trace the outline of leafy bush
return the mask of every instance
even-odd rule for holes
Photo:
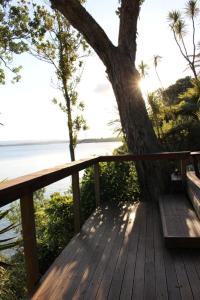
[[[137,179],[136,170],[134,164],[130,162],[126,162],[118,163],[113,162],[109,163],[100,163],[100,197],[102,202],[111,202],[118,203],[122,201],[136,201],[138,198],[140,193]],[[91,214],[92,208],[93,210],[95,205],[94,182],[94,170],[92,166],[86,170],[83,176],[81,187],[81,195],[82,211],[85,217]]]
[[[62,195],[58,193],[54,193],[50,198],[50,200],[45,202],[45,206],[38,207],[36,211],[36,228],[38,244],[40,270],[42,274],[60,253],[74,235],[74,222],[73,203],[71,195]]]
[[[3,259],[10,265],[6,268],[4,268],[0,266],[0,299],[5,300],[19,300],[26,299],[26,292],[27,294],[26,285],[26,281],[25,270],[23,253],[18,248],[18,251],[9,259]]]
[[[44,191],[42,192],[38,192],[35,197],[36,231],[38,248],[40,272],[44,273],[54,260],[68,243],[74,234],[74,222],[73,201],[71,195],[62,195],[58,193],[54,193],[49,199],[44,199]],[[134,164],[129,162],[117,163],[100,163],[100,180],[101,202],[107,202],[105,201],[116,203],[129,200],[135,201],[139,196],[139,188]],[[85,170],[81,183],[81,211],[82,223],[88,218],[95,208],[94,177],[94,169],[92,167]],[[18,282],[20,271],[22,274],[23,279],[24,273],[23,263],[14,271],[7,270],[3,276],[7,278],[5,286],[10,290],[9,295],[14,295],[10,298],[2,298],[5,299],[23,299],[23,293],[25,293],[25,283],[22,279],[21,286]],[[10,218],[13,221],[20,221],[20,216],[19,207],[12,210],[13,212]],[[16,262],[22,260],[22,249],[18,248],[15,256]]]

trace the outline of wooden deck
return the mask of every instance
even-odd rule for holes
[[[120,208],[109,208],[105,207],[94,213],[83,227],[81,233],[73,239],[54,263],[44,278],[41,285],[35,294],[32,299],[58,300],[63,299],[71,300],[72,299],[103,299],[121,299],[125,300],[132,299],[136,300],[141,299],[153,300],[158,299],[172,299],[176,300],[183,299],[188,300],[193,299],[200,300],[200,253],[198,250],[184,249],[167,249],[164,245],[164,241],[162,236],[160,216],[158,208],[156,204],[150,204],[140,203],[131,206],[127,204]]]
[[[195,211],[193,207],[187,198],[184,194],[171,194],[162,196],[159,200],[160,211],[162,223],[163,230],[163,234],[165,239],[165,244],[169,247],[200,248],[200,222]]]

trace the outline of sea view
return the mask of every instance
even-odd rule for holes
[[[7,180],[21,176],[44,169],[71,162],[68,147],[68,143],[64,142],[56,142],[54,143],[49,143],[6,145],[0,146],[0,180],[8,179]],[[77,145],[76,150],[76,160],[102,155],[112,154],[112,151],[116,148],[120,146],[121,142],[99,142],[97,143],[81,143]],[[49,195],[55,191],[64,192],[69,186],[69,181],[65,179],[51,185],[46,188],[46,194]]]
[[[21,176],[44,169],[71,162],[68,147],[68,143],[64,142],[56,142],[54,143],[21,144],[13,145],[5,145],[0,146],[0,181],[12,179]],[[81,143],[77,145],[76,152],[76,160],[92,157],[100,155],[107,155],[112,154],[113,150],[121,145],[121,142],[99,142],[95,143]],[[57,191],[61,193],[65,192],[69,189],[70,185],[70,177],[64,179],[52,184],[45,188],[45,193],[47,197],[53,193]],[[0,228],[3,228],[9,224],[6,218],[0,222]],[[3,237],[6,238],[17,235],[13,232],[9,232],[9,234],[4,234]],[[11,254],[13,253],[12,249],[3,253]],[[1,209],[6,209],[10,206],[8,204]]]

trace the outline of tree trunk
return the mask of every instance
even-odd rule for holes
[[[155,153],[160,151],[161,147],[155,134],[151,123],[149,119],[142,95],[138,85],[139,77],[139,73],[134,67],[129,58],[126,54],[116,51],[116,55],[112,56],[112,60],[107,71],[111,83],[114,91],[118,106],[121,122],[127,141],[129,151],[135,154]],[[163,189],[163,178],[161,175],[162,171],[157,162],[144,161],[142,162],[137,162],[136,167],[138,174],[139,181],[143,197],[146,200],[156,200]]]
[[[160,151],[160,147],[151,123],[148,117],[144,101],[138,86],[139,74],[135,68],[135,61],[137,45],[136,43],[137,31],[137,22],[140,10],[141,0],[121,0],[120,15],[120,24],[119,29],[118,46],[115,47],[99,24],[93,18],[81,4],[79,0],[51,0],[52,6],[60,11],[77,30],[82,33],[86,40],[95,51],[106,67],[109,78],[113,88],[118,106],[121,122],[127,141],[130,152],[137,154],[151,153]],[[163,178],[161,175],[161,169],[156,162],[145,161],[135,163],[142,192],[145,200],[157,200],[159,194],[163,189]]]

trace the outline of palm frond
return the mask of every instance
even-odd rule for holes
[[[4,244],[0,244],[0,251],[1,251],[5,250],[10,249],[17,246],[18,244],[19,246],[19,242],[17,239],[17,241],[9,243]]]
[[[189,0],[186,4],[185,10],[185,14],[190,18],[194,18],[198,16],[199,12],[198,1],[196,0]]]
[[[180,19],[174,24],[174,30],[177,36],[181,39],[187,32],[186,28],[186,24],[184,20]]]
[[[19,224],[11,224],[9,225],[4,228],[0,230],[0,234],[3,234],[19,226]]]
[[[140,73],[141,77],[143,78],[147,77],[145,76],[148,75],[148,71],[149,67],[147,64],[145,64],[143,60],[142,60],[140,64],[138,66]]]
[[[171,26],[173,27],[178,21],[179,20],[181,19],[181,12],[178,10],[173,10],[168,13],[168,18],[167,18],[170,23]]]
[[[153,58],[153,63],[155,68],[157,68],[158,64],[161,62],[162,56],[158,55],[154,55]]]

